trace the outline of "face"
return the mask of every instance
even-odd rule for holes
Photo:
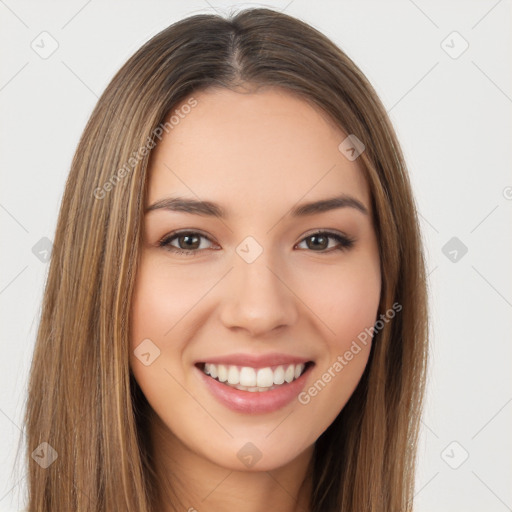
[[[332,124],[320,110],[281,89],[269,88],[256,92],[210,89],[193,95],[192,108],[175,108],[181,113],[153,151],[149,170],[143,245],[132,304],[130,364],[133,374],[176,450],[187,450],[215,465],[238,470],[270,470],[289,463],[314,444],[343,408],[360,380],[370,353],[371,340],[361,344],[357,337],[376,322],[381,286],[379,252],[372,220],[369,189],[358,160],[351,161],[337,148],[348,135]]]

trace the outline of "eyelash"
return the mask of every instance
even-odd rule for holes
[[[210,241],[211,241],[208,237],[197,231],[179,231],[168,234],[158,242],[158,246],[176,254],[188,256],[195,256],[200,252],[207,249],[186,250],[171,246],[169,243],[180,236],[191,235],[197,235]],[[333,232],[319,230],[304,237],[299,243],[299,244],[311,237],[321,235],[327,235],[327,237],[335,239],[340,245],[336,247],[320,251],[312,251],[321,254],[328,254],[334,251],[345,251],[353,247],[355,240],[346,236]]]

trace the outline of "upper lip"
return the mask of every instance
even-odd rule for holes
[[[292,364],[304,364],[312,360],[303,357],[280,353],[274,353],[261,355],[245,354],[231,354],[223,356],[217,356],[198,361],[196,364],[205,363],[221,364],[241,366],[244,367],[261,368],[279,365]]]

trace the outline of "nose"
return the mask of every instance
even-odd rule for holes
[[[235,268],[231,271],[226,284],[225,296],[220,315],[221,320],[225,327],[234,330],[244,330],[252,337],[262,336],[280,328],[289,327],[296,323],[298,317],[297,298],[286,282],[286,276],[272,266],[264,251],[254,262],[248,263],[239,258],[235,263]]]

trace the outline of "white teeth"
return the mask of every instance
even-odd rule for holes
[[[294,380],[295,374],[295,369],[294,365],[289,365],[286,371],[285,372],[285,381],[288,383],[292,382]]]
[[[242,367],[240,371],[240,385],[250,387],[252,387],[256,386],[257,381],[255,369],[248,367]]]
[[[208,375],[236,388],[253,392],[266,391],[284,383],[289,383],[300,377],[304,370],[305,364],[298,364],[280,365],[273,370],[269,367],[257,369],[250,367],[240,367],[232,365],[205,363],[203,372]]]
[[[248,387],[240,385],[235,385],[232,387],[235,387],[237,389],[252,392],[262,392],[270,390],[275,388],[277,386],[273,386],[268,388],[261,388],[256,386],[252,387]]]
[[[274,372],[273,379],[273,383],[279,385],[279,384],[283,384],[285,379],[285,375],[284,371],[283,366],[279,366]]]
[[[227,369],[225,365],[218,365],[217,368],[218,376],[218,380],[221,382],[226,382],[228,377],[228,373]]]
[[[257,375],[257,386],[260,387],[268,387],[272,386],[273,382],[273,373],[271,369],[272,368],[266,367],[268,368],[262,368],[258,370]]]
[[[235,366],[229,366],[228,371],[228,378],[227,380],[229,384],[239,384],[240,382],[240,374],[238,368]],[[210,376],[211,374],[211,365],[210,367]]]

